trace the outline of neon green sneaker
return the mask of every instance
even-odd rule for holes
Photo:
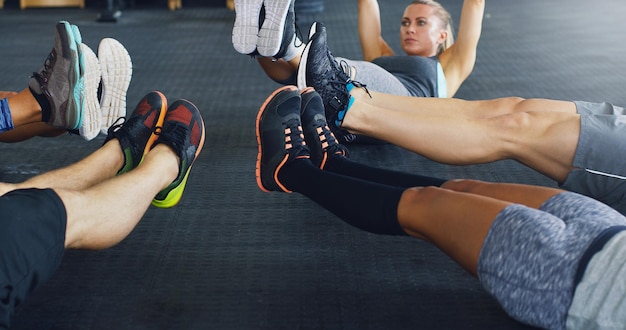
[[[159,134],[155,144],[163,143],[171,147],[180,156],[180,165],[178,177],[169,185],[155,196],[151,204],[160,208],[169,208],[175,206],[181,199],[191,168],[201,151],[205,140],[205,131],[203,119],[197,107],[192,103],[186,100],[177,100],[168,108],[162,130]]]

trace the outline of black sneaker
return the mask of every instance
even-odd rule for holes
[[[144,96],[128,119],[121,117],[117,120],[122,123],[114,123],[109,129],[105,143],[114,138],[118,139],[124,155],[124,164],[118,172],[120,174],[127,172],[138,166],[148,152],[152,147],[163,124],[166,113],[167,105],[167,101],[164,95],[157,91],[153,91]]]
[[[34,72],[29,82],[29,89],[43,110],[42,120],[49,125],[70,130],[77,130],[81,127],[84,110],[84,62],[80,47],[82,39],[79,29],[65,21],[61,21],[56,25],[54,46],[39,72]]]
[[[278,180],[278,173],[285,164],[295,159],[302,158],[310,158],[309,152],[305,142],[300,119],[300,111],[301,99],[299,90],[294,86],[283,86],[272,93],[261,106],[256,119],[256,131],[258,146],[258,154],[256,166],[256,178],[257,184],[261,190],[267,192],[271,191],[292,192]]]
[[[169,208],[175,206],[181,200],[192,166],[199,155],[203,147],[205,139],[205,127],[203,119],[197,107],[192,103],[186,100],[177,100],[168,107],[162,129],[158,134],[158,138],[155,142],[155,145],[161,143],[168,145],[176,152],[180,160],[179,173],[176,179],[170,184],[156,195],[151,204],[160,208]]]
[[[310,149],[311,161],[322,170],[328,159],[334,155],[339,155],[348,157],[348,150],[342,145],[337,142],[337,140],[327,124],[321,97],[312,87],[308,87],[301,91],[301,119],[306,143]]]
[[[310,38],[303,52],[297,74],[298,87],[301,89],[308,87],[313,87],[320,95],[323,101],[326,116],[330,128],[341,143],[352,143],[357,139],[357,135],[350,133],[346,130],[339,127],[342,117],[349,105],[350,97],[347,86],[351,84],[357,87],[365,87],[365,85],[352,81],[337,62],[327,46],[326,27],[322,24],[316,21],[311,28]]]
[[[258,35],[257,47],[258,53],[262,56],[278,58],[282,58],[290,45],[294,41],[295,33],[295,15],[294,6],[295,0],[265,0],[264,3],[265,14]]]

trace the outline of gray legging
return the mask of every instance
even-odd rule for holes
[[[377,92],[405,96],[411,96],[407,88],[403,85],[401,81],[392,74],[379,66],[370,62],[364,61],[359,61],[351,60],[339,57],[335,58],[340,64],[343,60],[351,67],[351,71],[357,74],[351,77],[354,81],[366,82],[367,88]]]

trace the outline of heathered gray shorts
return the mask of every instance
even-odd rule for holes
[[[486,238],[480,253],[477,272],[479,280],[484,287],[501,305],[510,316],[524,323],[544,328],[561,329],[565,327],[566,318],[574,293],[574,279],[581,257],[594,239],[606,228],[626,225],[626,218],[611,208],[590,198],[570,192],[564,192],[551,198],[538,210],[519,205],[513,205],[506,208],[497,216]]]

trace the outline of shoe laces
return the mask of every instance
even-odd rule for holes
[[[304,136],[303,129],[299,120],[295,119],[292,119],[287,122],[284,132],[285,136],[285,150],[289,152],[292,149],[297,147],[306,145],[304,140]]]
[[[179,156],[181,156],[181,162],[186,155],[185,148],[186,150],[186,142],[188,139],[188,134],[189,128],[181,124],[174,124],[170,125],[167,125],[162,128],[157,126],[154,131],[155,135],[159,135],[157,143],[164,142],[174,149]]]
[[[52,67],[51,63],[56,59],[56,51],[53,49],[48,55],[44,63],[42,70],[39,72],[33,72],[33,74],[31,77],[36,79],[39,84],[42,85],[46,84],[50,75],[50,71]]]
[[[110,136],[117,132],[124,124],[126,121],[126,117],[118,117],[114,122],[108,129],[107,131],[107,135]]]

